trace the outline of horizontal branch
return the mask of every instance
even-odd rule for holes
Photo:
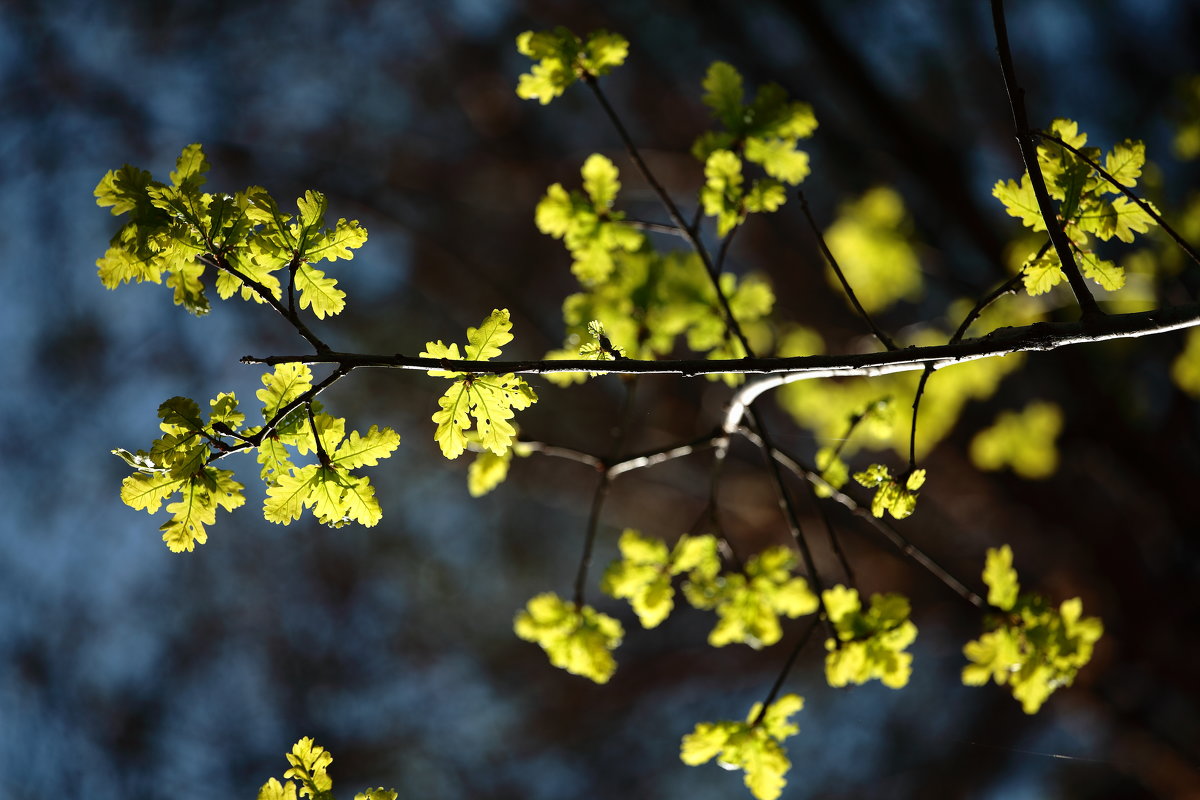
[[[731,373],[772,375],[771,379],[744,386],[738,394],[746,405],[761,392],[795,380],[859,376],[873,376],[924,369],[927,365],[937,369],[959,363],[1029,351],[1047,351],[1073,345],[1159,334],[1200,325],[1200,304],[1189,304],[1162,309],[1108,316],[1085,322],[1040,322],[1029,326],[997,329],[985,336],[949,344],[861,354],[817,355],[783,358],[695,359],[648,361],[624,358],[611,361],[580,359],[508,361],[467,361],[392,355],[373,355],[334,352],[264,357],[246,356],[240,360],[246,364],[278,365],[283,363],[336,364],[346,369],[375,368],[415,370],[442,370],[478,374],[547,374],[567,372],[586,372],[608,374],[668,374],[690,376]]]

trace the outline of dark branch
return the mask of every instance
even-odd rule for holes
[[[582,359],[469,362],[470,371],[476,374],[547,374],[563,372],[590,372],[608,374],[668,374],[690,376],[731,373],[772,375],[771,387],[755,382],[740,389],[739,395],[753,389],[753,395],[793,380],[830,377],[870,376],[920,370],[930,363],[939,369],[957,363],[1030,351],[1048,351],[1068,346],[1160,334],[1200,325],[1200,304],[1189,304],[1162,309],[1109,316],[1086,326],[1079,322],[1042,322],[1018,328],[1002,328],[981,337],[952,344],[905,348],[897,351],[840,355],[818,355],[783,358],[699,359],[648,361],[625,359],[617,361],[598,361]],[[417,370],[442,370],[448,366],[442,359],[330,352],[322,354],[289,355],[268,357],[244,356],[241,363],[271,365],[286,363],[335,363],[347,369],[378,368]]]
[[[1024,164],[1044,222],[1069,284],[1080,306],[1083,319],[1089,322],[1104,315],[1091,294],[1075,261],[1070,242],[1060,226],[1040,168],[1024,102],[1024,91],[1017,83],[1006,26],[1003,0],[991,0],[992,16],[1001,67],[1015,127],[1016,137]]]

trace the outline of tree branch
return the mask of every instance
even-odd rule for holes
[[[652,361],[629,359],[602,361],[582,359],[469,362],[470,370],[476,374],[549,374],[563,372],[591,372],[601,374],[667,374],[691,377],[712,374],[770,374],[769,385],[757,382],[742,387],[734,398],[744,406],[764,391],[794,380],[834,377],[872,376],[924,369],[930,362],[938,369],[958,363],[1028,351],[1047,351],[1075,345],[1161,334],[1200,325],[1200,304],[1189,304],[1141,312],[1105,316],[1102,320],[1086,326],[1080,322],[1042,322],[1023,327],[999,329],[981,337],[952,344],[905,348],[897,351],[838,355],[815,355],[784,358],[688,359]],[[279,365],[283,363],[338,364],[348,369],[379,368],[428,371],[453,368],[460,363],[440,359],[391,355],[331,353],[261,357],[246,355],[240,360],[245,364]]]
[[[999,58],[1021,156],[1046,227],[1063,270],[1080,307],[1084,321],[1092,321],[1104,315],[1091,294],[1075,261],[1069,240],[1060,226],[1039,165],[1031,127],[1028,122],[1024,101],[1024,91],[1017,83],[1006,26],[1003,0],[990,0]]]

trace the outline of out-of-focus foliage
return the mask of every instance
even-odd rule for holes
[[[744,722],[728,720],[698,723],[692,733],[685,735],[681,743],[681,760],[692,767],[714,759],[725,769],[739,769],[745,772],[744,783],[757,800],[776,800],[787,783],[784,777],[791,765],[782,746],[783,740],[797,733],[800,729],[789,718],[803,708],[804,698],[794,694],[788,694],[778,699],[763,712],[761,703],[754,704]]]
[[[1062,412],[1056,404],[1045,402],[1033,402],[1020,412],[1002,411],[994,425],[976,434],[970,445],[970,456],[976,466],[984,470],[998,470],[1006,466],[1022,477],[1030,479],[1046,478],[1054,473],[1058,465],[1058,455],[1055,445],[1055,439],[1062,429]]]
[[[628,41],[619,35],[601,31],[592,32],[583,41],[563,26],[550,31],[524,32],[517,37],[517,48],[520,53],[537,61],[529,73],[523,74],[519,79],[517,95],[524,99],[536,99],[545,106],[582,76],[593,77],[604,75],[623,63],[628,53]]]
[[[1104,633],[1100,618],[1082,616],[1082,602],[1078,597],[1064,601],[1055,609],[1041,594],[1019,592],[1018,577],[1012,566],[1012,550],[1007,544],[998,549],[989,549],[983,577],[989,589],[988,602],[1001,613],[988,615],[985,622],[985,634],[965,646],[964,653],[970,662],[962,671],[963,684],[977,686],[992,680],[999,685],[1008,685],[1026,713],[1036,713],[1053,692],[1072,683],[1079,670],[1091,660],[1094,646]]]
[[[824,608],[838,638],[826,640],[827,655],[825,664],[826,678],[830,686],[843,687],[850,683],[861,684],[875,678],[890,688],[898,689],[907,685],[912,667],[912,654],[905,651],[917,637],[917,627],[909,620],[910,606],[908,599],[898,594],[872,595],[869,609],[864,610],[857,590],[839,585],[822,593]]]
[[[711,577],[700,571],[693,572],[684,586],[684,595],[695,608],[715,610],[719,621],[708,636],[709,645],[718,647],[733,643],[744,643],[755,649],[775,644],[783,636],[779,616],[793,618],[813,613],[818,607],[818,600],[805,579],[791,574],[796,561],[794,553],[786,548],[775,546],[749,559],[743,572],[727,573]]]
[[[564,600],[552,593],[543,593],[531,599],[524,610],[517,615],[514,622],[514,632],[522,639],[536,643],[545,651],[553,665],[601,684],[606,683],[615,671],[617,665],[611,653],[620,643],[624,633],[621,623],[587,605],[580,606]]]
[[[629,600],[632,608],[645,628],[654,628],[667,618],[674,606],[674,590],[671,584],[672,576],[688,573],[690,580],[700,582],[714,580],[720,568],[716,539],[712,535],[694,536],[682,535],[670,551],[663,541],[644,537],[636,530],[626,529],[620,538],[619,545],[622,558],[609,565],[602,577],[601,588],[610,596]]]
[[[923,282],[919,260],[910,242],[911,226],[900,195],[889,187],[880,186],[870,190],[859,198],[843,205],[836,220],[825,232],[826,243],[863,307],[869,313],[880,311],[901,300],[915,300],[921,295]],[[840,283],[830,266],[825,272],[830,285],[840,290]]]

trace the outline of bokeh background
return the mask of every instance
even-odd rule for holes
[[[722,798],[748,796],[738,774],[680,764],[677,742],[699,720],[737,717],[765,693],[804,622],[789,625],[784,643],[763,652],[705,646],[708,616],[681,611],[659,630],[644,633],[621,604],[597,599],[627,624],[616,677],[603,688],[551,668],[538,648],[511,635],[512,614],[535,592],[570,591],[595,476],[582,466],[534,456],[519,462],[502,490],[476,501],[465,490],[465,463],[440,459],[427,421],[439,390],[418,374],[355,373],[324,398],[356,427],[389,424],[404,436],[400,451],[372,473],[386,514],[375,530],[264,523],[251,479],[247,507],[219,518],[208,543],[188,556],[168,553],[151,518],[118,502],[124,467],[108,450],[145,447],[155,435],[155,407],[169,396],[253,395],[260,370],[238,364],[240,355],[297,351],[301,342],[264,308],[220,303],[202,320],[173,307],[161,286],[103,290],[93,267],[116,223],[90,196],[103,172],[129,162],[163,175],[185,144],[202,141],[214,166],[209,185],[230,190],[261,183],[283,201],[315,187],[329,194],[332,215],[361,219],[371,234],[365,250],[337,275],[351,297],[347,314],[321,324],[322,337],[342,350],[414,353],[430,338],[457,339],[494,307],[512,308],[520,356],[535,356],[561,343],[560,301],[574,288],[563,249],[534,230],[531,209],[550,182],[573,182],[585,155],[602,151],[626,168],[618,140],[582,90],[546,108],[515,98],[517,32],[557,25],[618,30],[633,42],[630,61],[605,86],[667,186],[686,198],[701,177],[686,148],[707,122],[698,81],[712,59],[734,62],[752,84],[774,79],[817,109],[808,192],[819,220],[874,184],[895,185],[910,208],[931,288],[883,318],[892,330],[940,313],[950,295],[982,293],[1002,277],[995,265],[1016,225],[989,195],[994,180],[1020,174],[985,4],[943,0],[803,2],[519,2],[513,0],[0,3],[0,358],[3,362],[0,563],[0,795],[11,798],[251,798],[304,734],[333,751],[335,785],[346,798],[369,784],[398,788],[402,798]],[[970,406],[953,435],[933,452],[920,511],[900,529],[976,587],[985,547],[1011,542],[1024,582],[1058,598],[1080,595],[1108,630],[1092,665],[1032,718],[1002,689],[960,686],[961,645],[979,629],[976,612],[848,515],[832,513],[866,591],[900,590],[914,599],[916,669],[909,689],[824,687],[819,642],[811,643],[785,687],[806,696],[785,797],[1186,797],[1200,792],[1200,594],[1200,414],[1168,377],[1181,335],[1038,355],[990,401]],[[1199,70],[1200,7],[1188,0],[1011,0],[1010,29],[1033,120],[1074,117],[1099,145],[1133,135],[1147,140],[1164,209],[1179,208],[1196,186],[1197,168],[1171,156],[1181,77]],[[860,347],[862,328],[825,282],[819,257],[794,203],[740,235],[729,268],[768,270],[779,291],[778,314],[819,328],[834,348]],[[624,525],[673,539],[704,507],[708,461],[699,457],[619,479],[605,511],[596,562],[605,564]],[[1067,408],[1059,474],[1043,482],[977,472],[963,453],[972,433],[1035,396]],[[729,390],[709,382],[648,378],[638,392],[630,449],[686,439],[708,429]],[[618,380],[560,392],[547,387],[522,424],[530,437],[602,453],[623,394]],[[736,450],[723,494],[732,528],[756,543],[785,541],[769,484],[752,452]],[[626,201],[644,217],[661,218],[647,187],[625,168]],[[786,446],[808,454],[819,444],[770,409]],[[1161,296],[1179,301],[1177,280]]]

